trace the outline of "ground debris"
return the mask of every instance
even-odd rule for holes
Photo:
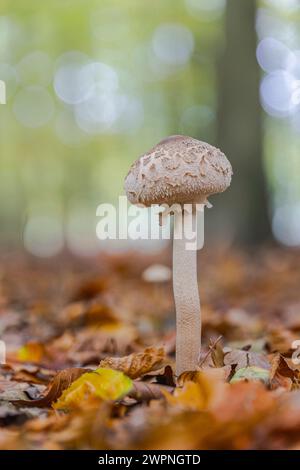
[[[1,268],[0,338],[6,345],[6,363],[0,366],[0,449],[300,449],[300,356],[296,341],[300,339],[300,251],[264,247],[255,257],[245,252],[221,249],[213,253],[201,251],[201,298],[203,322],[203,346],[197,371],[187,371],[175,378],[175,315],[171,283],[146,282],[143,275],[148,266],[163,265],[171,267],[169,252],[153,256],[133,254],[101,255],[92,261],[82,261],[65,254],[58,260],[43,262],[18,254],[3,258]]]

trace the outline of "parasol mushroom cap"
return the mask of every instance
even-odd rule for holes
[[[211,145],[187,136],[176,135],[165,138],[148,152],[136,160],[131,167],[125,179],[125,190],[129,201],[133,204],[143,204],[147,206],[154,204],[166,204],[200,202],[205,202],[208,196],[225,191],[231,183],[232,171],[231,165],[224,153]]]

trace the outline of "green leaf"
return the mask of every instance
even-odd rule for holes
[[[239,369],[234,375],[230,381],[230,383],[235,383],[242,380],[252,380],[260,381],[266,384],[268,384],[270,379],[270,372],[269,370],[254,366],[249,366],[251,367],[247,367]]]

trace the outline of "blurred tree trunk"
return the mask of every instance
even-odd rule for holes
[[[224,230],[228,229],[235,240],[248,243],[256,243],[264,241],[271,236],[270,225],[268,215],[268,204],[266,182],[264,176],[262,153],[262,122],[261,109],[259,101],[259,69],[256,59],[256,41],[255,22],[256,4],[255,0],[227,0],[227,5],[225,25],[225,43],[218,70],[219,90],[218,131],[218,144],[231,161],[233,167],[234,175],[231,188],[221,198],[226,217],[221,217]]]

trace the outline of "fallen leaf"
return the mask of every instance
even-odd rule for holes
[[[53,404],[53,408],[58,409],[70,409],[75,408],[82,404],[86,398],[90,396],[107,401],[120,399],[132,389],[132,380],[121,372],[112,370],[112,369],[99,368],[95,370],[84,374],[72,383],[62,394],[56,403]]]
[[[174,388],[170,386],[159,385],[140,381],[135,381],[132,388],[128,394],[129,397],[134,399],[137,401],[149,401],[155,399],[160,399],[165,398],[165,391],[170,393]]]
[[[76,336],[76,341],[73,340],[73,346],[68,352],[68,356],[71,360],[82,363],[81,358],[81,354],[85,357],[88,352],[94,358],[98,357],[98,363],[104,353],[115,355],[124,355],[132,351],[132,346],[137,338],[138,336],[137,330],[132,325],[128,325],[120,322],[114,322],[112,323],[108,323],[98,326],[88,327],[81,330]]]
[[[26,364],[15,362],[16,363],[8,363],[0,365],[0,376],[6,377],[19,382],[25,382],[39,384],[46,384],[56,375],[55,371],[48,369],[42,368],[36,365],[30,364]]]
[[[230,381],[230,383],[234,383],[243,380],[255,380],[263,382],[265,384],[269,384],[270,380],[270,374],[269,370],[254,366],[250,366],[250,367],[241,368],[237,370],[233,376]]]
[[[280,353],[276,353],[270,360],[271,365],[270,376],[271,384],[271,388],[274,389],[279,387],[283,387],[285,389],[289,391],[292,389],[293,381],[298,378],[299,374],[298,370],[293,370],[290,363]]]
[[[165,385],[173,387],[177,386],[176,385],[174,379],[174,374],[173,370],[171,366],[167,365],[164,369],[162,373],[158,373],[156,376],[156,381],[158,384]]]
[[[22,399],[16,400],[11,400],[14,404],[18,406],[39,407],[50,407],[52,403],[56,401],[67,388],[77,379],[83,374],[86,373],[87,369],[81,368],[71,368],[59,372],[53,379],[50,383],[46,390],[45,394],[41,397],[37,399],[33,400],[26,400]]]
[[[278,352],[282,354],[289,352],[292,348],[292,343],[300,338],[295,333],[282,327],[275,327],[270,330],[268,337],[268,342],[271,352]]]
[[[80,285],[78,287],[72,296],[73,300],[86,300],[94,297],[103,292],[107,289],[107,280],[104,278],[98,277],[100,278],[93,278],[88,280],[84,282]]]
[[[265,369],[269,369],[270,365],[268,359],[262,354],[257,353],[249,351],[241,350],[233,350],[226,353],[224,357],[224,365],[230,365],[235,366],[236,370],[247,367],[254,366],[259,367]]]
[[[98,403],[100,402],[92,397],[84,402],[84,413],[82,409],[75,409],[68,413],[52,413],[49,417],[31,420],[26,423],[22,436],[25,441],[26,447],[37,449],[48,449],[53,450],[89,448],[100,449],[107,449],[107,445],[104,441],[105,427],[111,408],[110,404],[106,402]]]
[[[198,410],[198,411],[206,409],[219,399],[222,394],[222,391],[225,384],[223,380],[224,374],[220,369],[209,369],[209,370],[193,372],[185,372],[177,379],[180,386],[175,389],[173,395],[165,391],[165,395],[169,404],[187,410]]]
[[[43,344],[36,342],[29,342],[21,347],[17,352],[17,359],[22,362],[25,362],[40,363],[46,354],[45,346]]]
[[[131,354],[127,356],[119,358],[115,358],[111,357],[105,359],[100,362],[100,367],[113,369],[121,371],[129,377],[135,379],[144,375],[154,370],[157,370],[161,368],[165,357],[165,353],[163,348],[159,348],[149,347],[142,352],[136,353]]]
[[[224,365],[224,358],[225,354],[221,345],[219,342],[217,342],[211,352],[211,355],[213,363],[215,366],[216,367],[223,367]]]
[[[229,366],[225,366],[220,368],[208,368],[203,370],[197,371],[185,371],[178,377],[177,382],[178,387],[182,387],[185,383],[190,381],[201,384],[209,379],[210,379],[211,383],[216,383],[219,381],[225,381],[228,375]]]
[[[225,384],[227,385],[223,390],[222,398],[213,407],[213,412],[218,420],[222,422],[233,423],[231,424],[242,422],[245,426],[247,425],[252,426],[254,422],[260,421],[265,416],[276,409],[278,398],[274,395],[259,381],[240,381],[233,384]]]
[[[12,401],[12,400],[21,398],[26,397],[25,391],[29,387],[27,383],[22,383],[14,381],[2,380],[0,380],[0,401]]]
[[[293,379],[298,373],[297,369],[294,369],[290,366],[292,365],[288,360],[288,359],[283,357],[280,353],[276,353],[271,359],[270,361],[271,365],[270,374],[271,379],[273,379],[276,375],[278,373],[285,376],[290,378]]]

